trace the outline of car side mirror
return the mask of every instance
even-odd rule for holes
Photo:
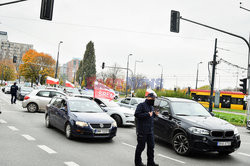
[[[104,112],[109,112],[107,110],[102,108]]]

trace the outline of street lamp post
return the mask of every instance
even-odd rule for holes
[[[129,57],[133,55],[131,54],[128,55],[127,64],[127,70],[126,83],[126,97],[127,97],[128,83],[128,75],[129,61]]]
[[[58,60],[59,62],[59,54],[60,48],[60,44],[64,42],[62,41],[60,41],[58,45],[58,52],[57,56],[56,67],[55,78],[57,78],[58,66],[58,62],[59,64]]]
[[[196,80],[196,84],[195,89],[197,89],[198,83],[198,78],[199,68],[199,64],[202,64],[202,62],[199,62],[197,65],[197,71]]]
[[[161,74],[161,78],[160,89],[162,89],[162,85],[163,77],[163,66],[161,64],[157,64],[162,68]]]

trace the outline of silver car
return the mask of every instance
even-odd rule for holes
[[[41,111],[45,112],[46,108],[47,105],[54,96],[68,96],[64,93],[56,90],[48,89],[37,89],[39,90],[34,90],[29,94],[25,96],[23,102],[22,101],[22,106],[23,108],[27,108],[28,112],[32,112]]]
[[[121,107],[125,107],[135,110],[138,104],[143,102],[146,100],[143,98],[132,97],[128,97],[126,98],[121,99],[117,102]]]

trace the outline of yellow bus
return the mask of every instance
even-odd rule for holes
[[[216,101],[215,100],[215,92],[214,90],[213,97],[213,107],[221,108],[225,108],[241,110],[245,110],[246,108],[246,101],[245,103],[244,98],[246,95],[241,92],[222,91],[218,91],[219,95],[217,103],[219,103],[219,105],[217,106],[215,106]],[[190,95],[191,95],[193,100],[197,101],[203,105],[205,107],[209,107],[209,101],[210,91],[208,90],[203,90],[191,89],[190,91]]]

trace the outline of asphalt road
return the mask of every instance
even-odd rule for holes
[[[117,136],[111,141],[85,139],[67,140],[63,133],[55,129],[49,129],[45,127],[44,120],[44,113],[29,113],[21,107],[21,102],[17,100],[17,104],[10,104],[10,95],[7,95],[0,92],[0,108],[2,112],[0,115],[0,166],[83,166],[133,166],[134,154],[136,144],[135,127],[127,127],[119,128],[118,131]],[[239,127],[239,131],[241,135],[242,145],[237,151],[228,156],[220,156],[216,153],[196,154],[186,157],[180,156],[175,153],[170,145],[160,140],[156,140],[155,155],[156,162],[163,166],[169,165],[172,166],[197,166],[212,166],[216,165],[225,166],[245,166],[250,165],[250,131],[246,130],[245,128]],[[144,151],[143,156],[144,164],[146,161],[146,151]]]

